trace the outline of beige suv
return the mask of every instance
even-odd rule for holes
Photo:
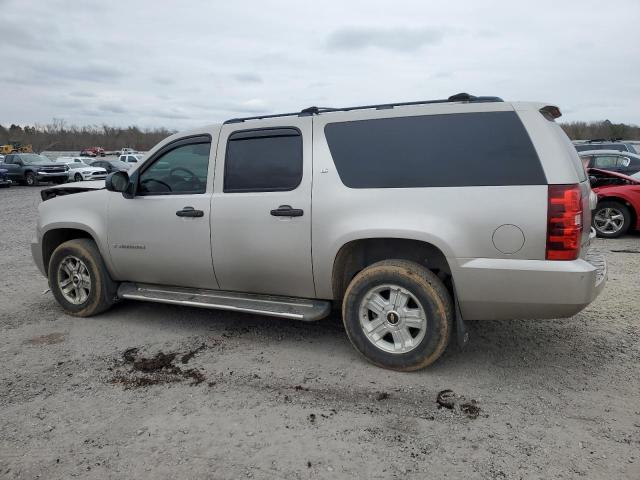
[[[330,109],[310,108],[295,113],[236,119],[172,136],[160,143],[132,171],[112,173],[102,186],[84,182],[43,190],[33,256],[63,310],[76,316],[100,314],[121,298],[247,312],[313,322],[340,308],[346,332],[356,349],[374,364],[397,370],[415,370],[429,365],[441,355],[456,330],[463,340],[465,320],[569,317],[587,306],[603,288],[607,271],[604,259],[589,254],[591,193],[587,177],[574,148],[554,120],[560,113],[557,107],[536,103],[505,102],[498,98],[460,94],[444,100]]]

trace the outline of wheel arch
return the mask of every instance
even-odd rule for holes
[[[412,261],[424,266],[439,276],[453,295],[453,288],[451,280],[451,268],[443,251],[435,245],[426,241],[404,238],[382,237],[371,237],[352,240],[341,246],[334,258],[332,269],[331,286],[334,300],[338,303],[342,301],[343,295],[352,279],[361,271],[368,266],[383,260],[395,259]]]
[[[61,228],[54,228],[47,231],[43,234],[42,241],[42,246],[43,264],[45,272],[48,275],[49,262],[54,251],[58,246],[67,241],[81,238],[85,238],[93,240],[99,248],[99,244],[93,234],[86,230],[79,228],[63,227]]]

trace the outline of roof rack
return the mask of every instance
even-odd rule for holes
[[[494,96],[474,96],[467,93],[461,93],[451,96],[446,99],[429,100],[421,101],[378,104],[338,108],[312,106],[304,109],[299,112],[236,118],[225,121],[224,124],[239,123],[249,120],[256,120],[289,116],[310,116],[328,112],[347,111],[370,109],[382,110],[385,109],[392,109],[399,106],[408,106],[443,103],[456,102],[481,103],[490,102],[503,102],[502,98]]]

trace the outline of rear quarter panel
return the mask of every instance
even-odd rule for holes
[[[331,280],[334,261],[337,253],[342,246],[352,240],[370,238],[404,238],[425,241],[438,247],[446,256],[455,279],[459,266],[471,258],[499,258],[544,259],[546,240],[547,185],[519,186],[356,189],[346,187],[339,177],[324,134],[324,126],[332,121],[343,121],[411,115],[426,115],[425,110],[418,108],[399,109],[371,112],[351,112],[334,120],[330,113],[314,118],[312,256],[318,298],[332,298]],[[513,254],[503,254],[493,245],[493,234],[498,227],[506,224],[516,225],[524,232],[525,240],[521,249]],[[498,104],[452,104],[430,107],[428,114],[512,110],[510,103]],[[565,178],[569,179],[571,171],[567,171]]]

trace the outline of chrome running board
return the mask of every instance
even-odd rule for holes
[[[327,301],[265,295],[261,295],[191,288],[171,287],[157,285],[129,283],[125,282],[120,285],[117,293],[119,298],[214,309],[244,312],[293,319],[303,321],[315,321],[326,317],[331,312],[331,303]]]

